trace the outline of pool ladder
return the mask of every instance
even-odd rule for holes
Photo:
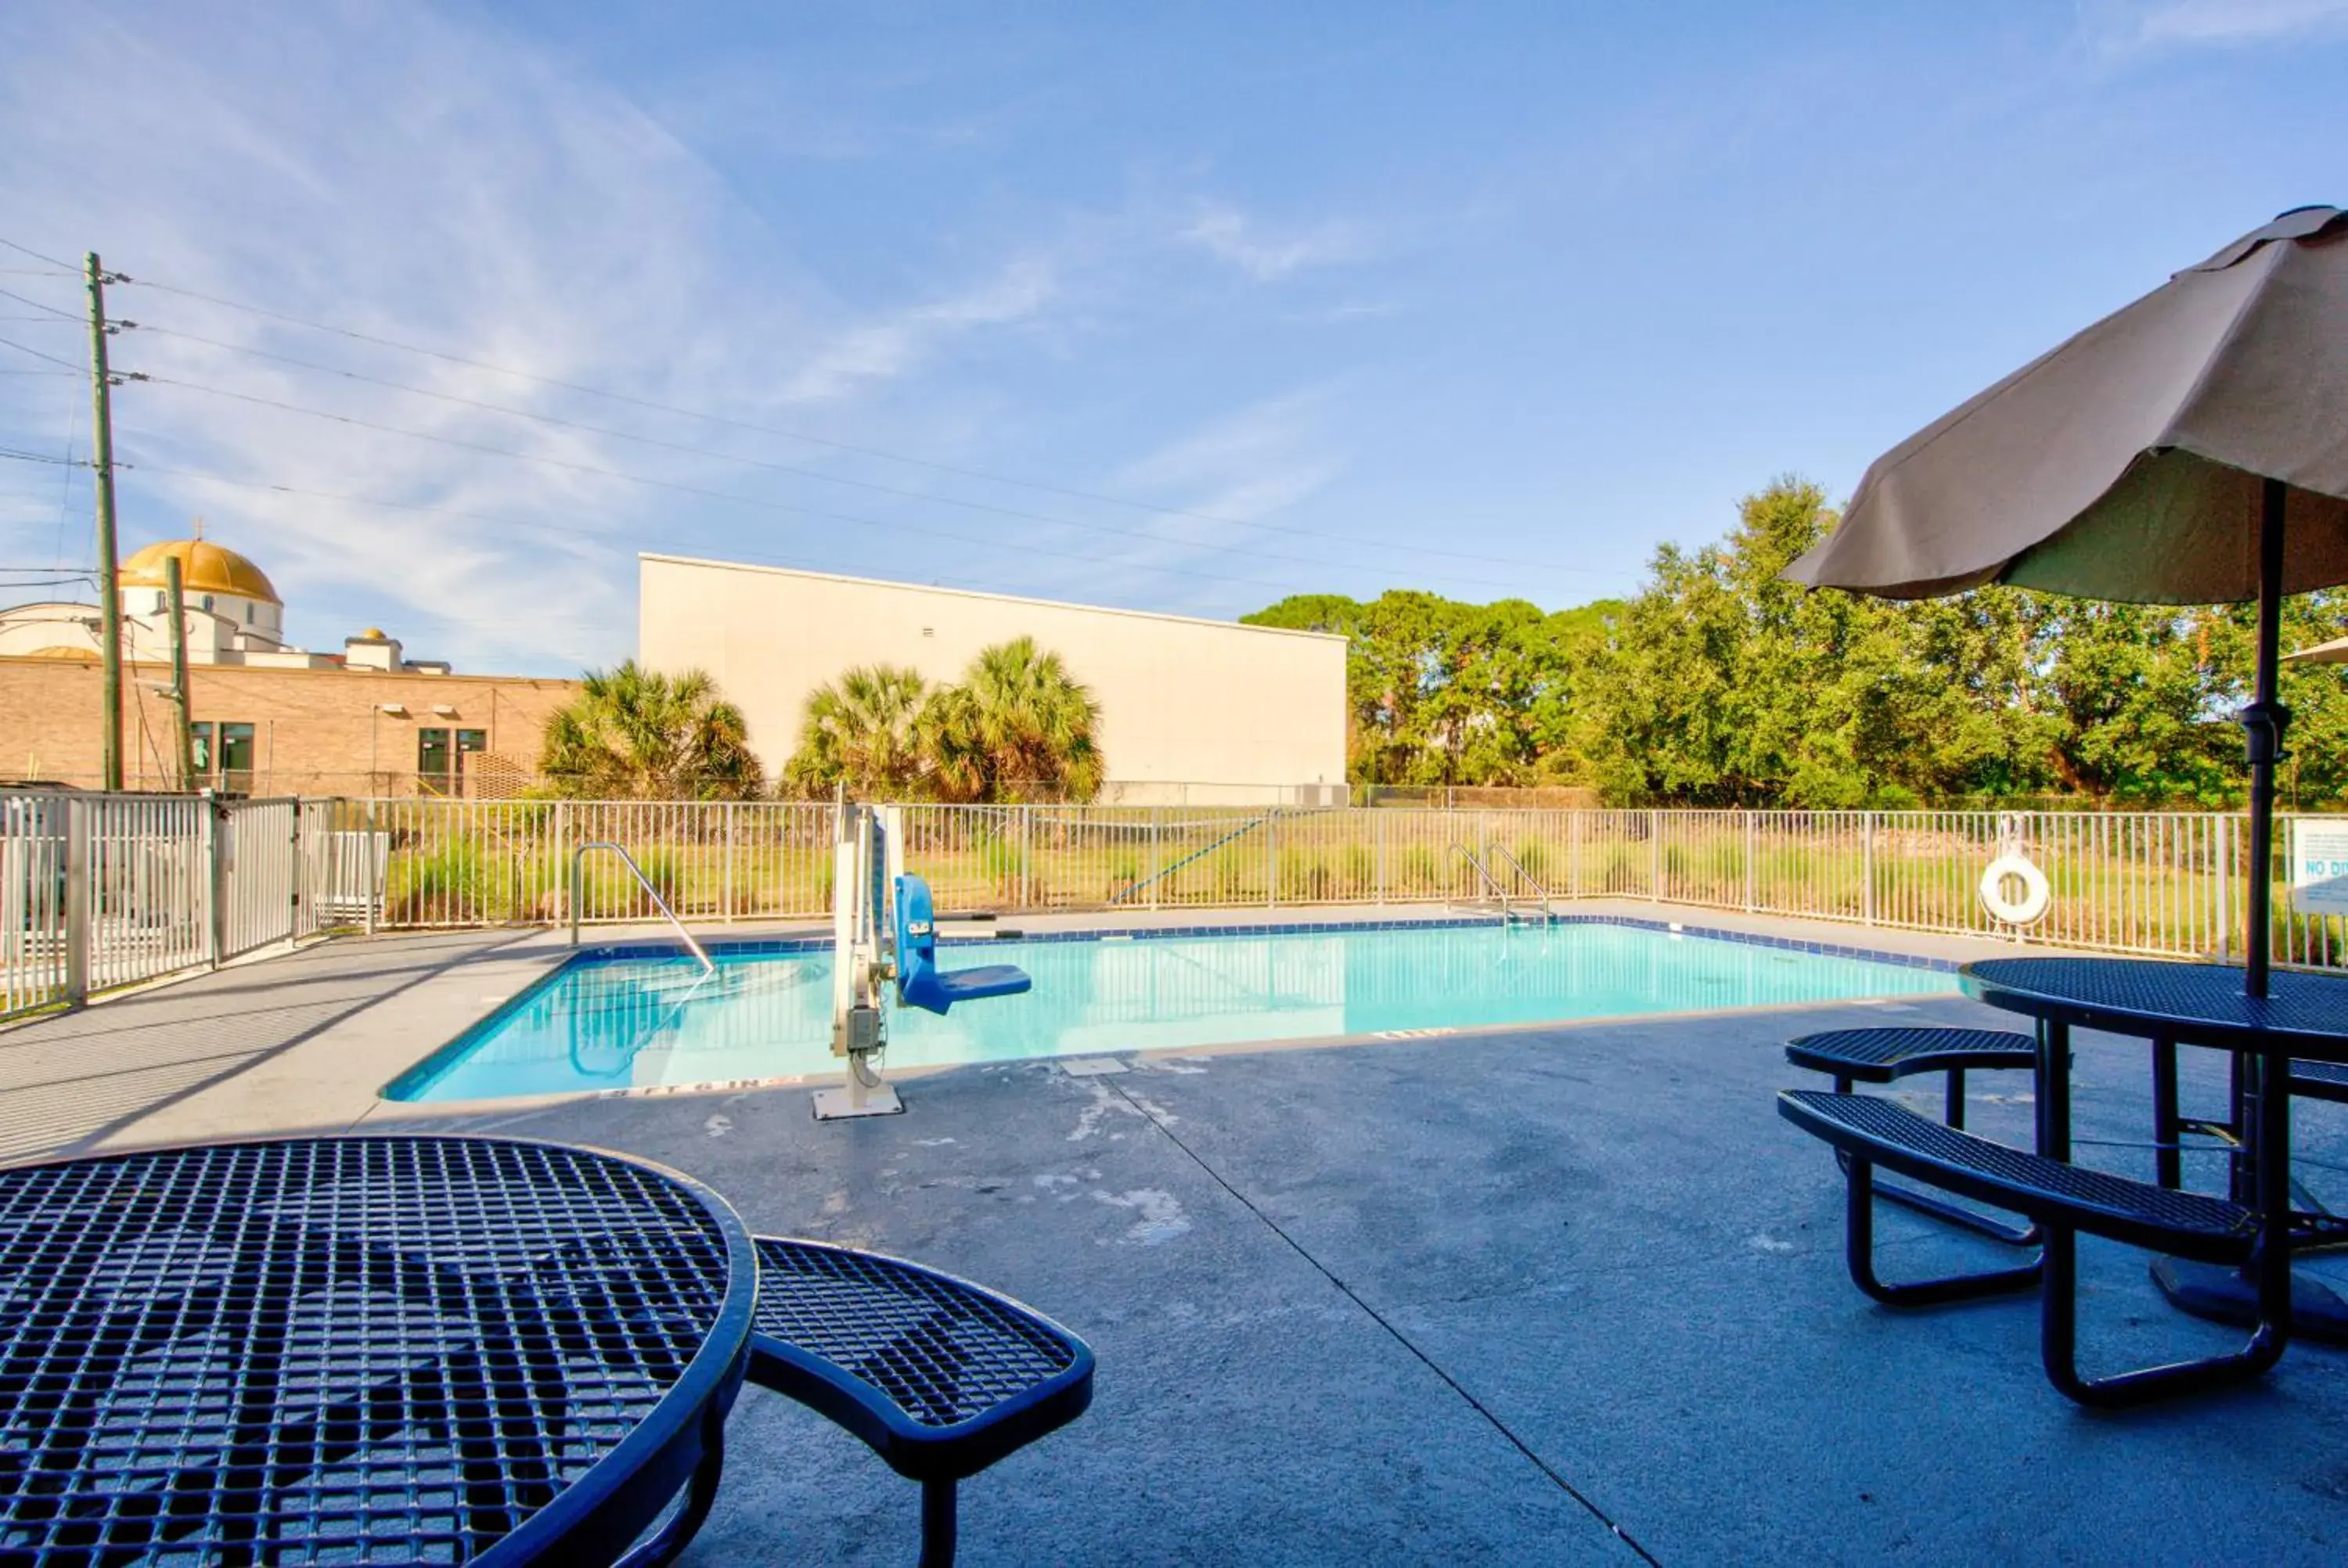
[[[1544,926],[1553,923],[1555,918],[1550,895],[1511,853],[1502,846],[1488,844],[1480,856],[1465,844],[1455,840],[1449,846],[1459,853],[1476,871],[1484,887],[1488,888],[1498,904],[1504,922],[1514,918],[1514,897],[1506,885],[1493,874],[1487,860],[1495,858],[1503,862],[1534,891]]]
[[[618,856],[636,881],[701,965],[705,977],[715,972],[716,966],[697,939],[690,933],[628,851],[619,844],[609,841],[592,841],[578,845],[572,857],[570,886],[570,940],[574,948],[579,943],[582,885],[582,868],[584,856],[592,850],[607,850]]]

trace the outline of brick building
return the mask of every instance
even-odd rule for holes
[[[516,794],[533,778],[545,721],[580,690],[576,681],[453,674],[444,661],[407,660],[400,643],[374,629],[346,641],[341,654],[312,653],[282,641],[283,605],[264,573],[244,558],[201,538],[149,547],[125,562],[119,576],[124,617],[124,784],[132,789],[172,788],[176,781],[170,619],[161,589],[164,556],[180,559],[189,647],[190,705],[200,784],[238,793],[372,795],[436,793],[493,797]],[[59,782],[90,788],[100,781],[102,675],[95,607],[45,602],[0,610],[0,782]]]

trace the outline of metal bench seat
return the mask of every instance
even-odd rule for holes
[[[1849,1154],[1855,1163],[1877,1163],[1949,1191],[2048,1222],[2176,1255],[2211,1263],[2238,1264],[2247,1259],[2259,1225],[2256,1212],[2221,1198],[2172,1189],[2036,1155],[1962,1132],[1880,1097],[1788,1090],[1778,1096],[1781,1115]]]
[[[2295,1096],[2337,1102],[2348,1102],[2348,1064],[2297,1060],[2292,1060],[2290,1070],[2290,1091]]]
[[[2077,1367],[2077,1234],[2082,1232],[2209,1264],[2273,1267],[2272,1258],[2253,1258],[2260,1244],[2259,1212],[2231,1201],[2129,1179],[2005,1146],[1949,1127],[1881,1097],[1789,1090],[1777,1096],[1780,1116],[1833,1145],[1847,1157],[1846,1262],[1853,1281],[1871,1298],[1910,1307],[2036,1286],[2040,1294],[2042,1361],[2054,1387],[2080,1403],[2107,1408],[2137,1404],[2165,1395],[2213,1389],[2264,1373],[2279,1357],[2288,1331],[2268,1315],[2240,1351],[2097,1377],[2085,1376]],[[2040,1259],[2024,1267],[1897,1284],[1879,1279],[1872,1259],[1873,1179],[1877,1163],[1936,1187],[2032,1216],[2044,1236]]]
[[[1944,1120],[1950,1128],[1964,1128],[1967,1070],[2030,1070],[2035,1066],[2035,1038],[2013,1031],[1930,1026],[1835,1030],[1796,1038],[1786,1045],[1786,1057],[1791,1064],[1830,1075],[1837,1092],[1849,1092],[1855,1082],[1888,1083],[1912,1074],[1938,1071],[1946,1075]],[[2014,1227],[1931,1194],[1891,1184],[1877,1184],[1876,1195],[2006,1245],[2029,1247],[2039,1241],[2034,1227]]]
[[[1892,1027],[1831,1030],[1801,1037],[1787,1043],[1786,1055],[1790,1063],[1834,1076],[1846,1092],[1848,1081],[1887,1083],[1905,1076],[1922,1072],[2004,1069],[2031,1070],[2035,1063],[2035,1042],[2032,1035],[2004,1030],[1933,1027]]]
[[[807,1405],[858,1436],[895,1471],[922,1484],[922,1565],[950,1564],[955,1549],[957,1482],[1080,1415],[1090,1403],[1095,1359],[1086,1343],[1048,1318],[995,1292],[911,1262],[818,1242],[763,1236],[754,1240],[761,1270],[747,1379]]]

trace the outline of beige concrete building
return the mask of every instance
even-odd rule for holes
[[[1345,797],[1345,640],[1337,636],[780,569],[649,554],[640,557],[639,658],[654,671],[706,670],[746,714],[752,745],[773,776],[795,749],[807,694],[852,665],[909,665],[933,682],[953,682],[982,648],[1025,634],[1059,657],[1100,702],[1108,800],[1136,804],[1340,804]]]

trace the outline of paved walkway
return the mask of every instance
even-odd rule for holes
[[[517,987],[513,949],[542,947],[542,934],[505,931],[409,936],[325,943],[0,1030],[0,1160],[263,1132],[347,1128],[370,1114],[385,1074],[352,1087],[324,1067],[333,1058],[346,1061],[367,1037],[386,1040],[411,1061],[463,1027],[458,1018],[425,1016],[413,1005],[422,987],[467,998],[466,1018],[494,1005],[482,999]],[[294,1063],[306,1045],[321,1061]]]

